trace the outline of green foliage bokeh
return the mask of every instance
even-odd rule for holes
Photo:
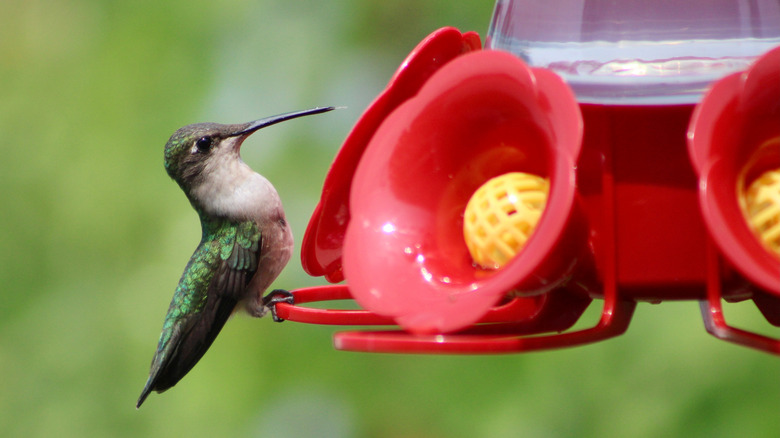
[[[312,106],[337,105],[347,109],[270,128],[250,138],[242,152],[246,162],[273,181],[283,198],[299,244],[330,162],[355,120],[386,83],[402,59],[428,33],[446,24],[485,34],[493,6],[492,1],[241,1],[3,0],[0,9],[0,201],[0,436],[330,436],[334,437],[695,436],[775,436],[780,430],[780,362],[774,357],[717,341],[705,333],[696,302],[641,305],[627,334],[600,344],[561,351],[489,357],[413,356],[336,352],[331,345],[332,328],[238,317],[231,320],[204,359],[175,388],[161,395],[153,394],[140,411],[133,406],[144,383],[164,315],[181,272],[199,237],[199,224],[186,199],[162,169],[162,147],[177,127],[200,120],[233,123]],[[304,275],[297,254],[275,285],[291,289],[323,282]],[[739,308],[749,321],[756,318],[755,310]]]

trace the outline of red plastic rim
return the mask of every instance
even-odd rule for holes
[[[301,323],[327,325],[397,325],[392,318],[379,315],[366,310],[356,310],[308,307],[301,305],[310,303],[349,300],[353,299],[346,284],[328,285],[303,288],[292,291],[295,305],[281,303],[276,306],[277,315],[282,319]],[[520,322],[529,320],[537,316],[548,300],[547,295],[541,295],[536,297],[516,298],[489,310],[478,322],[486,324],[508,324],[515,325]]]
[[[477,324],[455,334],[416,335],[400,330],[372,331],[347,331],[334,334],[334,346],[340,350],[364,352],[412,354],[501,354],[553,349],[582,345],[616,336],[627,330],[636,302],[617,300],[614,293],[607,293],[600,323],[589,329],[557,334],[568,329],[580,315],[582,309],[567,314],[560,309],[572,307],[571,296],[552,293],[529,298],[517,298],[488,311]],[[395,325],[392,320],[364,310],[345,310],[313,308],[301,306],[309,303],[352,299],[347,285],[330,285],[298,289],[292,292],[296,305],[281,303],[277,305],[277,315],[283,319],[296,322],[327,325]],[[590,299],[579,302],[586,307]],[[553,333],[547,335],[533,336],[541,333]]]

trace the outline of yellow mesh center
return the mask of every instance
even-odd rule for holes
[[[780,257],[780,169],[765,172],[750,185],[745,195],[745,203],[748,222],[765,246],[776,255]]]
[[[523,247],[533,232],[545,208],[549,191],[549,180],[538,176],[519,172],[513,172],[490,179],[475,192],[467,204],[464,214],[464,238],[470,253],[475,263],[486,269],[499,269],[512,259]]]

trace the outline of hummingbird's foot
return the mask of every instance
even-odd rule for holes
[[[292,305],[294,304],[294,297],[291,292],[281,289],[277,289],[262,298],[262,304],[267,310],[271,312],[272,317],[275,322],[285,321],[277,315],[276,309],[276,305],[280,303],[286,303]]]

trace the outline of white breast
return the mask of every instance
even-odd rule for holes
[[[281,201],[275,188],[266,178],[255,172],[241,160],[238,154],[229,150],[216,152],[203,171],[203,180],[191,190],[191,196],[208,214],[223,216],[238,220],[252,219],[256,221],[260,221],[282,211]]]

